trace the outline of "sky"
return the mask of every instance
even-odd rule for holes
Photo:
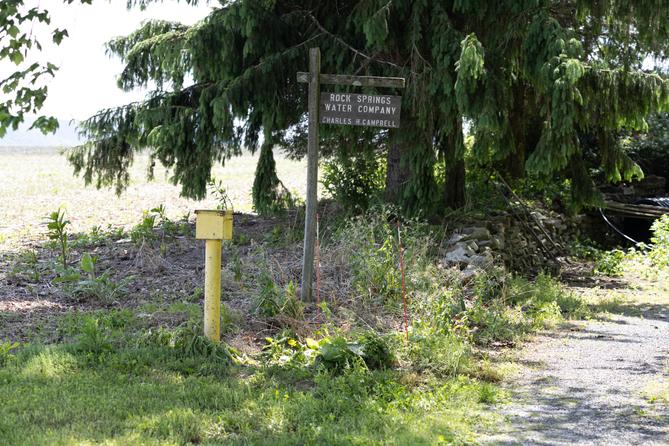
[[[60,67],[54,79],[48,82],[49,93],[41,113],[66,120],[82,120],[94,114],[101,109],[121,105],[141,99],[145,92],[137,91],[126,93],[116,87],[116,77],[122,70],[122,62],[116,58],[111,59],[105,54],[104,43],[117,36],[129,34],[147,19],[159,19],[179,21],[186,24],[192,24],[205,17],[212,7],[204,5],[194,7],[171,0],[151,5],[144,11],[126,9],[126,0],[94,0],[92,5],[73,4],[68,6],[57,0],[28,0],[25,4],[47,6],[53,19],[50,28],[66,28],[70,35],[58,46],[51,44],[45,45],[42,57]],[[34,30],[43,45],[52,41],[47,28],[38,27]],[[9,62],[9,66],[0,66],[0,76],[7,76],[15,66]]]

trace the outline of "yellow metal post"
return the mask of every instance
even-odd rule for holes
[[[221,270],[222,240],[232,240],[233,216],[233,211],[207,210],[196,210],[196,238],[205,240],[205,292],[204,315],[204,335],[213,342],[220,342],[221,289]]]
[[[221,304],[221,264],[222,240],[210,239],[206,240],[205,251],[205,292],[204,315],[204,333],[207,338],[215,342],[220,342],[220,326]]]

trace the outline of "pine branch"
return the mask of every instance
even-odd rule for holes
[[[347,43],[344,39],[337,35],[327,30],[310,11],[303,11],[306,16],[315,24],[322,33],[327,35],[334,39],[337,42],[348,49],[356,55],[361,57],[369,61],[378,63],[388,65],[400,70],[403,68],[395,63],[389,61],[376,58],[369,55],[355,48],[351,45]]]

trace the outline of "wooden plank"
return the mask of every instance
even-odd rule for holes
[[[308,122],[308,150],[307,183],[304,242],[302,273],[301,300],[307,302],[312,300],[312,289],[314,266],[314,253],[316,230],[317,196],[318,178],[319,120],[320,86],[319,79],[321,60],[320,48],[311,48],[309,54],[309,67],[310,71],[308,93],[308,111],[309,115]]]
[[[669,209],[660,206],[644,205],[638,205],[608,201],[604,202],[604,208],[611,212],[623,215],[640,218],[655,219],[660,218],[662,215],[669,214]]]
[[[390,77],[360,76],[324,74],[319,74],[320,84],[337,85],[345,85],[363,87],[384,87],[401,89],[405,88],[405,78]],[[298,72],[297,77],[298,82],[303,83],[309,83],[309,73],[303,72]]]
[[[320,107],[320,123],[327,124],[365,126],[392,128],[399,128],[400,124],[401,104],[402,100],[401,96],[385,95],[372,95],[352,93],[339,93],[329,92],[321,94]]]

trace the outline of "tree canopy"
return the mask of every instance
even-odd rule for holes
[[[397,192],[387,195],[412,213],[431,213],[443,206],[460,206],[464,200],[463,120],[468,121],[475,136],[474,157],[515,177],[527,173],[571,177],[576,200],[594,200],[592,183],[584,164],[580,136],[586,134],[595,137],[603,170],[611,181],[641,175],[639,167],[626,156],[615,135],[620,129],[644,130],[646,115],[669,106],[669,82],[658,74],[641,70],[646,58],[666,59],[669,39],[669,1],[534,0],[489,2],[472,0],[436,1],[340,0],[334,1],[240,0],[222,2],[201,22],[191,26],[152,20],[131,34],[109,42],[106,50],[126,63],[118,81],[119,88],[155,87],[144,101],[102,111],[82,124],[83,131],[89,142],[72,153],[70,159],[87,181],[99,185],[115,184],[120,190],[127,185],[129,166],[138,150],[148,149],[152,157],[173,170],[173,179],[188,197],[203,197],[213,164],[239,154],[245,149],[261,152],[253,198],[257,210],[266,211],[282,195],[271,151],[279,147],[298,157],[305,152],[306,91],[296,80],[296,72],[306,70],[308,47],[321,47],[323,72],[406,77],[401,130],[364,129],[329,126],[322,127],[322,152],[377,153],[388,158],[386,188]],[[447,167],[441,193],[435,174],[435,164],[441,161]]]

